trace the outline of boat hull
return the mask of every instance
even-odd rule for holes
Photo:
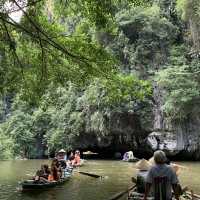
[[[139,193],[134,190],[130,192],[129,192],[127,200],[143,200],[144,198],[144,194]],[[193,194],[193,197],[191,193],[187,192],[182,195],[180,197],[181,200],[200,200],[200,196],[196,194]],[[147,200],[154,200],[154,198],[152,197],[148,197]],[[172,198],[172,200],[175,200],[175,198]]]
[[[47,182],[43,183],[38,182],[38,183],[31,180],[24,181],[21,183],[20,184],[22,188],[22,191],[31,190],[42,190],[54,187],[60,185],[64,184],[66,182],[70,179],[71,176],[69,176],[64,178],[63,178],[58,181]]]

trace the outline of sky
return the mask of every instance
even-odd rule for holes
[[[13,12],[9,14],[9,18],[10,16],[15,22],[19,23],[21,18],[23,14],[23,12],[21,11],[15,11],[17,12]],[[12,4],[12,3],[7,1],[4,6],[5,9],[8,10],[17,10],[18,8],[17,6]],[[27,2],[27,0],[22,0],[24,1],[18,0],[17,1],[20,6],[25,6]],[[25,11],[25,8],[24,9]]]

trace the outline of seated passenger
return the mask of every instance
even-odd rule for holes
[[[73,167],[73,164],[75,157],[73,153],[74,152],[71,152],[68,158],[67,165],[67,167]]]
[[[137,192],[140,193],[144,193],[145,191],[146,180],[148,172],[148,170],[149,170],[151,166],[149,162],[147,160],[143,159],[141,160],[136,163],[136,167],[138,170],[136,183],[137,185]]]
[[[176,199],[178,200],[180,195],[177,189],[178,187],[179,182],[176,174],[172,167],[166,164],[166,160],[167,160],[165,153],[162,151],[157,151],[155,152],[154,153],[154,159],[155,165],[151,167],[151,168],[148,172],[148,174],[146,180],[146,184],[144,200],[146,200],[151,188],[153,189],[153,196],[155,200],[160,200],[161,198],[167,200],[171,200],[172,198],[172,189],[174,190],[175,198]]]
[[[67,160],[66,151],[63,149],[62,149],[58,151],[56,155],[56,158],[59,160]]]
[[[66,155],[66,151],[64,149],[60,149],[62,150],[59,150],[56,156],[56,157],[58,160],[57,168],[58,167],[60,166],[60,172],[59,170],[60,174],[60,177],[64,178],[65,177],[66,167],[67,167],[66,160],[67,156]]]
[[[50,172],[51,172],[48,179],[50,181],[58,181],[59,180],[61,175],[60,172],[61,168],[57,159],[58,158],[54,158],[52,162]]]
[[[80,151],[76,150],[75,153],[74,160],[72,161],[72,165],[76,167],[76,166],[80,166],[81,162],[80,155]]]
[[[129,160],[129,156],[127,151],[126,153],[124,153],[123,157],[123,161],[128,161]]]
[[[67,160],[74,160],[75,156],[74,155],[72,150],[69,156],[69,159]]]
[[[36,172],[36,176],[34,178],[35,181],[43,181],[47,182],[48,181],[48,177],[50,173],[50,171],[48,165],[44,164],[45,165],[41,165],[41,169]]]

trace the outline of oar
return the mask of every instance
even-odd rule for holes
[[[190,191],[191,192],[187,191],[186,194],[192,195],[194,197],[200,199],[200,195],[194,194],[194,193]]]
[[[136,184],[137,183],[137,179],[135,177],[131,177],[132,182]]]
[[[97,178],[101,178],[104,177],[96,174],[86,172],[78,171],[78,173],[92,177]]]
[[[128,192],[136,187],[136,185],[130,187],[126,190],[121,192],[114,195],[110,198],[108,199],[111,200],[116,200],[120,198],[125,194],[128,193]]]

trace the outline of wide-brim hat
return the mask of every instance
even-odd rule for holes
[[[136,168],[139,170],[144,171],[148,171],[150,169],[151,165],[147,160],[143,159],[142,159],[136,163]]]
[[[155,162],[154,157],[152,157],[147,161],[151,164],[150,165],[154,166],[155,164]]]
[[[67,152],[63,149],[62,149],[57,152],[59,153],[65,153]]]
[[[174,171],[177,175],[180,173],[180,167],[179,166],[175,164],[172,164],[170,165]]]

